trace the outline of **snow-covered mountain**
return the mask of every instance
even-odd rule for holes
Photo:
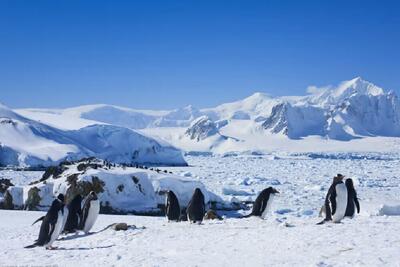
[[[336,88],[326,90],[315,95],[307,96],[297,101],[284,101],[274,106],[270,115],[264,122],[262,126],[273,133],[281,133],[291,138],[299,138],[314,135],[325,136],[332,139],[342,140],[346,140],[368,136],[400,136],[400,103],[396,95],[392,92],[386,93],[380,88],[359,78],[344,82]]]
[[[50,165],[65,159],[78,159],[84,157],[93,156],[114,162],[123,163],[143,163],[177,165],[185,165],[186,163],[182,155],[181,151],[164,142],[160,142],[150,137],[145,136],[127,128],[110,125],[100,125],[96,124],[87,126],[74,130],[62,130],[24,117],[1,105],[0,108],[0,166],[31,166]]]
[[[190,106],[169,111],[139,110],[108,105],[95,105],[78,107],[61,110],[22,109],[15,111],[21,115],[61,129],[76,130],[94,123],[113,125],[134,129],[140,129],[141,133],[163,139],[185,150],[195,150],[223,152],[241,150],[268,149],[279,149],[276,144],[283,144],[292,147],[300,142],[304,144],[311,139],[318,139],[326,145],[326,140],[331,140],[336,145],[335,141],[352,141],[374,137],[400,137],[400,103],[395,93],[391,92],[386,92],[381,88],[358,77],[351,80],[343,82],[338,85],[324,88],[314,88],[313,93],[303,96],[294,96],[272,97],[264,93],[256,93],[242,100],[224,104],[211,108],[200,109]]]

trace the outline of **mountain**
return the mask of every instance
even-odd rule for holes
[[[16,110],[18,114],[59,129],[70,130],[78,130],[83,127],[95,124],[113,125],[133,129],[138,129],[143,134],[165,140],[175,146],[188,151],[195,150],[221,152],[243,150],[266,149],[270,150],[280,144],[284,147],[299,147],[301,141],[303,145],[310,140],[320,140],[318,145],[327,145],[326,140],[343,141],[351,141],[361,147],[361,143],[354,141],[377,137],[400,137],[400,106],[398,98],[394,92],[386,92],[381,88],[358,77],[351,80],[342,82],[335,86],[320,88],[313,88],[312,93],[302,96],[291,96],[273,97],[267,94],[258,92],[244,99],[210,108],[199,109],[191,105],[173,110],[140,110],[108,105],[95,105],[76,107],[62,110],[36,109],[28,109]],[[348,144],[335,143],[335,147],[341,145],[347,149]],[[294,143],[289,140],[298,141]]]
[[[196,140],[198,141],[203,140],[211,136],[217,135],[221,135],[220,134],[215,123],[212,121],[206,116],[202,116],[194,121],[186,131],[185,134],[192,140]]]
[[[150,137],[145,136],[127,128],[110,125],[91,125],[75,130],[65,130],[56,128],[24,117],[2,105],[0,107],[0,166],[47,166],[66,159],[70,159],[74,160],[79,158],[92,156],[118,163],[139,163],[177,165],[187,165],[182,155],[181,151],[164,142],[160,142]]]
[[[279,103],[274,106],[270,115],[262,125],[265,129],[275,133],[281,133],[291,138],[299,138],[314,135],[326,136],[332,139],[343,140],[347,140],[364,136],[391,136],[396,137],[400,136],[400,103],[396,95],[392,92],[386,93],[380,88],[358,77],[352,80],[341,83],[337,88],[326,90],[315,95],[311,95],[303,98],[299,101],[285,102]]]

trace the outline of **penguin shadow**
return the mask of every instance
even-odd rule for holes
[[[58,241],[64,241],[76,239],[82,238],[97,234],[101,233],[111,228],[112,225],[113,227],[113,224],[111,224],[96,232],[92,232],[85,234],[81,234],[78,232],[76,232],[73,234],[68,235],[58,239]],[[147,228],[143,226],[141,227],[137,227],[134,225],[128,225],[128,228],[125,230],[143,230]]]
[[[67,236],[62,237],[56,240],[60,241],[64,241],[76,239],[83,238],[91,235],[96,233],[98,232],[83,234],[81,234],[77,232],[76,233],[67,235]]]
[[[223,217],[223,218],[236,219],[242,219],[244,215],[237,210],[232,210],[234,211],[219,211],[219,215]]]
[[[81,251],[83,250],[85,251],[99,249],[105,249],[110,248],[116,246],[114,245],[107,245],[109,246],[104,246],[88,247],[84,247],[68,248],[57,248],[56,250],[72,251],[75,250]]]

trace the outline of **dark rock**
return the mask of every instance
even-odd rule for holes
[[[9,187],[13,186],[15,185],[11,183],[10,179],[3,178],[1,179],[0,180],[0,193],[5,193]]]
[[[25,209],[28,210],[38,210],[38,209],[41,199],[40,194],[39,196],[40,189],[36,187],[33,187],[29,189],[28,193],[28,197],[25,203]]]
[[[213,220],[215,219],[222,220],[222,217],[218,215],[216,211],[212,210],[208,210],[205,215],[204,218],[206,220]]]
[[[112,229],[116,231],[119,231],[122,230],[124,231],[129,230],[127,229],[131,227],[129,226],[125,223],[116,223],[112,225],[111,228]]]
[[[13,200],[12,196],[9,191],[6,191],[4,195],[4,200],[1,204],[0,202],[0,209],[13,210],[14,208]]]

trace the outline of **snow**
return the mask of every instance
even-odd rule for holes
[[[399,241],[393,231],[398,231],[399,221],[392,217],[359,218],[355,220],[346,220],[341,224],[316,226],[313,219],[296,219],[292,221],[293,227],[287,227],[276,221],[263,221],[257,218],[243,219],[228,219],[224,221],[208,221],[201,225],[191,225],[187,223],[167,223],[164,218],[159,217],[100,215],[93,229],[94,234],[86,236],[81,235],[53,243],[60,249],[48,252],[44,248],[24,249],[23,246],[31,243],[37,236],[39,225],[30,226],[31,222],[43,214],[39,212],[0,211],[2,216],[0,238],[7,241],[2,244],[2,265],[49,265],[70,266],[76,264],[80,266],[249,266],[330,266],[352,266],[357,265],[374,266],[383,265],[396,266],[398,262]],[[124,222],[135,225],[139,228],[116,232],[110,229],[100,232],[105,226],[116,222]],[[342,239],[338,236],[347,237]]]
[[[13,203],[20,207],[27,203],[28,197],[28,192],[34,187],[39,189],[38,193],[40,197],[40,201],[35,208],[41,210],[45,210],[49,208],[55,196],[61,193],[69,197],[67,191],[74,187],[70,184],[77,184],[75,191],[83,188],[85,184],[92,184],[92,188],[96,188],[99,199],[103,208],[111,209],[115,212],[122,213],[160,213],[159,206],[165,203],[165,198],[167,191],[172,190],[177,195],[182,207],[186,207],[195,189],[200,188],[204,194],[206,203],[212,201],[224,205],[223,200],[208,190],[201,181],[190,179],[170,173],[160,172],[132,167],[112,166],[108,166],[101,160],[89,159],[91,160],[84,160],[71,164],[63,164],[58,167],[63,171],[55,177],[52,175],[47,179],[39,183],[31,183],[39,180],[39,177],[32,176],[32,180],[26,180],[24,185],[16,185],[9,188],[13,196]],[[71,177],[74,177],[75,182],[70,181]]]
[[[272,97],[264,93],[256,93],[244,99],[210,108],[201,109],[191,106],[166,111],[140,110],[102,104],[63,109],[30,109],[12,110],[0,104],[0,164],[5,165],[34,165],[55,163],[66,157],[98,156],[111,161],[124,162],[140,161],[154,164],[187,165],[165,167],[166,173],[128,167],[94,168],[78,172],[75,163],[57,179],[50,178],[44,183],[39,183],[42,208],[46,208],[57,193],[66,192],[68,176],[77,172],[79,181],[91,181],[96,176],[104,182],[104,192],[99,194],[100,201],[107,202],[116,210],[127,212],[156,210],[164,202],[165,191],[174,190],[182,206],[186,206],[195,187],[201,188],[207,201],[220,203],[219,208],[234,207],[239,210],[217,210],[223,217],[223,221],[206,221],[201,225],[192,225],[185,222],[168,224],[164,217],[124,215],[100,215],[93,228],[94,234],[64,236],[53,244],[60,250],[48,251],[42,248],[23,249],[36,239],[41,224],[30,226],[44,212],[10,211],[0,210],[1,265],[52,265],[69,266],[75,264],[90,266],[285,266],[398,266],[400,216],[400,102],[396,95],[358,77],[335,86],[313,89],[313,93],[305,96]],[[353,179],[361,205],[361,212],[352,219],[346,218],[338,224],[315,225],[322,220],[318,216],[333,176],[340,173]],[[8,188],[17,206],[22,206],[27,198],[28,184],[39,179],[43,172],[5,170],[0,170],[0,176],[10,179],[15,186]],[[241,215],[249,213],[250,205],[245,209],[245,204],[253,202],[259,193],[271,185],[281,193],[274,200],[265,220],[258,218],[240,219]],[[118,232],[104,227],[116,222],[125,222],[138,227]],[[180,149],[186,151],[184,159]],[[193,134],[192,140],[185,132]]]
[[[218,211],[225,219],[221,221],[204,221],[202,225],[192,225],[186,222],[168,224],[164,217],[121,215],[100,215],[92,230],[95,234],[89,235],[68,236],[54,243],[60,250],[47,251],[43,248],[27,249],[22,247],[32,243],[38,234],[39,224],[31,226],[32,222],[43,214],[42,212],[10,211],[0,211],[0,237],[3,242],[1,263],[5,265],[44,265],[57,264],[61,266],[77,264],[84,266],[92,265],[137,266],[266,266],[379,266],[383,265],[396,266],[400,263],[398,256],[400,245],[398,230],[400,226],[399,207],[400,186],[398,182],[400,159],[342,159],[293,157],[272,160],[266,155],[240,155],[230,157],[214,156],[187,156],[189,167],[169,167],[174,173],[183,175],[188,172],[213,193],[227,200],[254,200],[261,190],[269,186],[275,187],[281,193],[274,200],[266,220],[255,218],[239,219],[240,214],[248,214],[248,210],[233,212]],[[316,225],[320,220],[318,213],[333,176],[339,172],[354,179],[362,211],[352,219],[345,218],[340,224],[327,223],[323,225]],[[123,221],[139,228],[116,232],[110,229],[102,231],[107,225]],[[248,196],[242,195],[242,191],[255,192]],[[231,195],[222,194],[229,187]],[[176,176],[185,179],[190,177]]]
[[[210,108],[199,109],[190,105],[172,110],[139,110],[123,107],[102,104],[77,107],[66,109],[20,109],[15,112],[34,120],[64,130],[76,130],[96,124],[105,124],[133,129],[140,129],[142,134],[160,139],[188,152],[196,151],[218,153],[259,150],[272,152],[276,143],[282,144],[287,152],[299,152],[298,148],[291,150],[292,144],[296,147],[306,147],[301,151],[314,152],[314,146],[321,151],[330,151],[332,147],[339,151],[350,151],[354,152],[365,151],[370,144],[382,142],[382,137],[393,137],[392,141],[383,140],[384,147],[379,147],[379,151],[389,151],[400,135],[400,101],[394,92],[386,92],[381,88],[357,76],[356,78],[342,82],[337,85],[320,88],[313,87],[313,93],[303,96],[287,96],[273,97],[265,93],[258,92],[244,99]],[[207,134],[200,138],[189,138],[184,133],[193,131],[193,124],[205,116],[209,119],[210,132],[222,134]]]
[[[94,121],[75,116],[73,116],[67,112],[62,111],[64,110],[50,109],[18,109],[14,111],[24,117],[40,122],[44,123],[50,126],[64,130],[76,130],[88,126],[96,124],[100,124],[101,122]]]
[[[71,159],[78,159],[83,157],[94,156],[118,163],[145,163],[165,165],[186,165],[180,150],[173,147],[164,141],[158,142],[152,138],[141,134],[131,129],[110,125],[103,125],[101,124],[91,125],[75,130],[62,130],[21,116],[3,106],[0,109],[0,166],[5,166],[9,165],[18,166],[44,166],[59,162],[66,158]]]
[[[379,212],[378,214],[382,216],[386,215],[389,216],[400,216],[400,205],[396,205],[392,206],[384,204],[379,210]]]

